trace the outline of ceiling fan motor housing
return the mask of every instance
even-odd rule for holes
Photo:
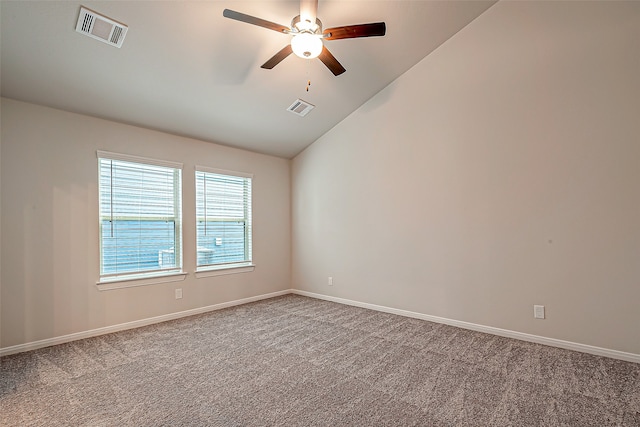
[[[292,19],[291,24],[291,29],[294,30],[293,33],[299,32],[301,33],[306,31],[312,34],[316,34],[321,35],[322,33],[322,22],[317,17],[314,24],[309,21],[305,20],[301,20],[301,16],[299,15]]]

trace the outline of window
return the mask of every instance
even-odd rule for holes
[[[100,271],[101,281],[143,277],[180,272],[182,267],[181,184],[181,174],[182,164],[122,155],[99,151],[99,193],[100,247]]]
[[[247,266],[251,265],[252,257],[251,191],[252,175],[206,168],[198,166],[196,170],[196,214],[197,270],[228,268]]]

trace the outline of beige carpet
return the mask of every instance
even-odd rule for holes
[[[640,426],[640,365],[548,347],[294,295],[288,295],[238,307],[0,358],[0,425],[5,426],[578,426]]]

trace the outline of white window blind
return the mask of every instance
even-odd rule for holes
[[[99,162],[99,200],[101,249],[100,274],[104,278],[133,275],[161,274],[162,272],[180,270],[182,266],[181,199],[181,164],[103,152],[98,152]]]
[[[252,176],[247,174],[211,169],[199,166],[196,169],[196,215],[197,267],[221,267],[252,263],[252,250],[251,195]]]

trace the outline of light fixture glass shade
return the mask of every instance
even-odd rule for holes
[[[301,58],[309,59],[316,58],[321,52],[323,48],[323,44],[319,36],[308,33],[302,33],[294,36],[291,42],[291,46],[294,53]]]

